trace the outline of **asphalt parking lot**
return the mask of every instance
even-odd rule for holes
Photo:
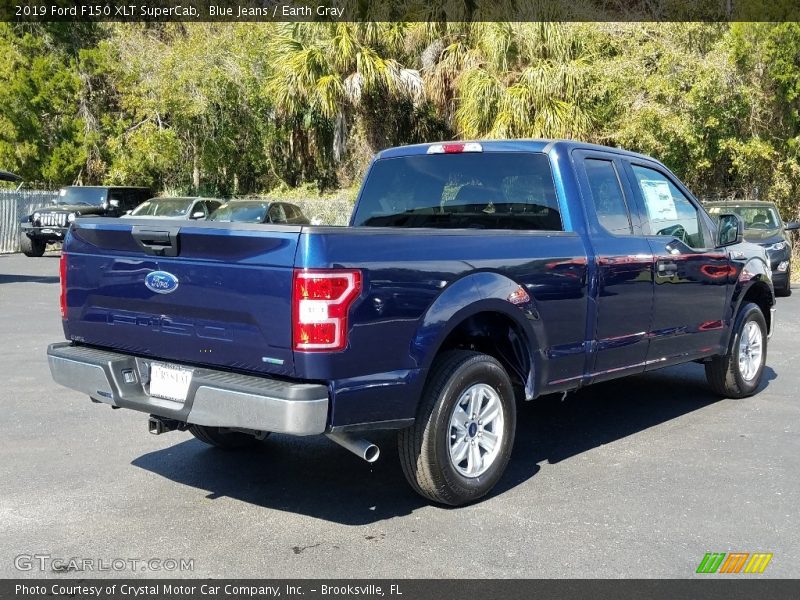
[[[130,571],[18,571],[16,556],[37,554],[95,559],[194,559],[192,572],[139,571],[136,575],[218,577],[691,577],[706,552],[771,552],[775,555],[762,577],[800,577],[800,406],[800,294],[778,301],[778,328],[770,344],[764,387],[757,396],[743,401],[719,400],[707,390],[702,366],[693,364],[587,388],[565,399],[547,397],[521,407],[515,450],[507,474],[489,499],[473,506],[452,510],[428,505],[408,488],[400,469],[392,435],[377,437],[383,457],[371,466],[326,439],[273,436],[258,449],[236,453],[211,449],[182,432],[153,437],[146,432],[146,414],[95,405],[79,394],[56,386],[50,379],[45,353],[47,343],[61,340],[57,253],[36,260],[19,255],[0,256],[0,527],[0,577],[36,576],[81,577],[133,575]]]

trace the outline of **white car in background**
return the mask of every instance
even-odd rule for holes
[[[158,197],[148,199],[124,216],[128,218],[148,218],[204,220],[215,210],[225,202],[219,199],[198,197]]]

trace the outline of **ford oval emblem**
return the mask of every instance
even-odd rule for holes
[[[173,293],[178,287],[179,283],[178,279],[171,273],[163,271],[152,271],[145,278],[145,286],[150,290],[156,293],[163,294]]]

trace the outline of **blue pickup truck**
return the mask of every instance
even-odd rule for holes
[[[185,429],[204,442],[225,448],[257,443],[271,432],[298,435],[324,434],[368,461],[377,459],[380,450],[367,440],[375,430],[396,430],[403,471],[415,491],[436,502],[458,506],[484,496],[499,480],[508,462],[516,432],[516,404],[545,394],[564,393],[593,383],[691,361],[704,364],[710,386],[718,395],[742,399],[759,388],[774,320],[774,293],[765,249],[742,241],[742,223],[735,214],[721,214],[713,221],[683,184],[662,164],[644,155],[578,142],[545,140],[437,143],[387,149],[375,157],[363,184],[349,227],[91,219],[76,219],[66,237],[61,263],[61,307],[66,340],[48,347],[49,364],[54,380],[99,402],[148,413],[151,433]]]

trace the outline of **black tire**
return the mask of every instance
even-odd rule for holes
[[[740,309],[735,321],[728,352],[723,356],[715,357],[709,362],[705,366],[707,380],[711,388],[716,394],[728,398],[742,398],[750,396],[756,391],[760,384],[767,355],[767,327],[764,315],[759,306],[754,303],[746,303]],[[749,380],[745,379],[741,372],[739,359],[741,350],[740,345],[741,335],[749,322],[755,322],[761,332],[761,340],[762,348],[761,363],[756,372]]]
[[[207,444],[218,448],[229,449],[237,449],[251,447],[259,444],[261,440],[251,435],[240,432],[229,431],[216,427],[204,426],[192,424],[188,427],[188,431],[197,439]]]
[[[33,239],[24,234],[20,234],[20,246],[23,254],[28,257],[41,257],[45,253],[46,247],[46,242],[39,240]]]
[[[493,357],[473,351],[458,350],[446,352],[435,362],[423,394],[415,424],[398,432],[398,446],[403,472],[411,486],[421,495],[435,502],[455,506],[473,502],[484,496],[495,486],[507,466],[513,445],[516,422],[516,405],[511,381],[502,365]],[[499,397],[504,425],[499,441],[500,446],[487,470],[475,477],[467,477],[458,471],[450,457],[450,419],[462,394],[472,386],[480,383],[490,385]],[[478,455],[484,458],[479,447]]]

